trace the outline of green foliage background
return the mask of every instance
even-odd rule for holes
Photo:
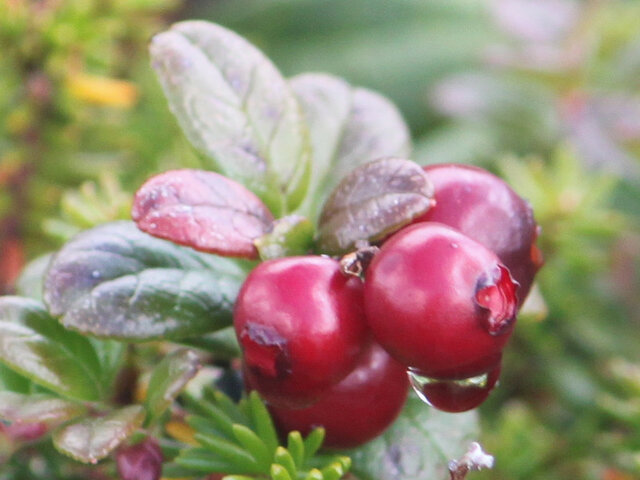
[[[521,317],[504,362],[501,385],[480,409],[483,445],[496,457],[496,468],[475,478],[510,479],[630,479],[640,477],[640,304],[640,231],[640,87],[640,4],[632,1],[600,1],[360,0],[235,0],[182,3],[172,0],[30,2],[7,0],[0,4],[0,242],[0,288],[10,293],[20,258],[31,259],[56,247],[78,230],[127,216],[132,192],[148,175],[177,166],[196,166],[200,163],[179,131],[148,64],[147,40],[177,18],[205,18],[229,27],[259,46],[287,76],[306,71],[325,71],[385,94],[396,103],[411,126],[416,145],[414,159],[421,163],[462,162],[479,164],[500,174],[532,204],[542,230],[539,242],[547,262],[538,279],[539,289]]]

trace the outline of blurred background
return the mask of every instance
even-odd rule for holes
[[[566,479],[629,480],[640,476],[640,2],[617,0],[133,0],[0,0],[0,292],[11,293],[24,263],[54,249],[80,229],[127,216],[133,191],[149,175],[173,167],[196,166],[200,163],[179,130],[149,66],[147,44],[152,34],[183,18],[203,18],[230,27],[260,47],[287,76],[307,71],[326,71],[344,77],[354,84],[378,90],[398,105],[415,137],[413,159],[421,163],[460,162],[478,164],[499,174],[532,203],[543,232],[539,240],[547,262],[538,279],[538,287],[520,320],[505,360],[500,387],[480,409],[483,446],[497,458],[496,469],[473,477],[490,479]]]

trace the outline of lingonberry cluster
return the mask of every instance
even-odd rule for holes
[[[475,408],[486,399],[499,377],[503,349],[512,332],[518,311],[543,260],[535,244],[538,231],[530,206],[501,179],[480,168],[446,164],[423,168],[435,188],[435,203],[427,212],[383,240],[371,261],[364,265],[360,276],[344,270],[339,260],[325,256],[299,256],[267,260],[256,267],[247,278],[235,303],[234,324],[244,357],[243,371],[247,387],[258,390],[267,402],[277,424],[283,431],[298,430],[306,432],[320,424],[327,429],[327,447],[351,447],[367,441],[381,433],[396,418],[406,399],[409,381],[422,399],[441,410],[459,412]]]

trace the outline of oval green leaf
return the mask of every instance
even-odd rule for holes
[[[323,253],[340,254],[353,250],[360,241],[374,242],[382,239],[410,222],[414,218],[426,212],[434,204],[434,188],[427,175],[420,166],[411,161],[398,158],[385,158],[359,166],[343,179],[327,200],[323,208],[319,221],[318,247]]]
[[[274,219],[272,215],[261,200],[251,192],[236,182],[216,173],[198,170],[185,169],[165,172],[148,180],[136,193],[131,216],[140,229],[154,236],[203,251],[228,256],[257,258],[257,251],[253,241],[268,232]]]
[[[465,453],[470,442],[476,439],[480,432],[475,411],[453,414],[441,412],[425,404],[415,396],[411,395],[402,413],[393,425],[381,436],[359,448],[348,452],[353,462],[351,470],[357,477],[363,480],[409,479],[416,480],[448,479],[448,464],[450,460],[458,458]]]
[[[102,399],[104,387],[101,380],[101,366],[95,351],[88,339],[75,332],[67,330],[49,315],[42,304],[34,300],[21,297],[0,297],[0,359],[5,365],[34,382],[66,397],[79,400],[94,401]]]
[[[142,425],[145,415],[143,407],[139,405],[131,405],[126,407],[113,411],[102,417],[86,418],[68,424],[55,431],[53,435],[54,445],[58,451],[78,461],[85,463],[96,463],[107,456]]]
[[[353,87],[342,79],[327,74],[307,73],[291,78],[289,82],[303,109],[309,128],[313,150],[312,172],[310,190],[307,202],[315,202],[310,211],[313,217],[316,213],[317,206],[322,204],[328,194],[347,173],[357,166],[382,157],[409,157],[411,149],[410,132],[400,113],[393,103],[381,95],[365,88]]]
[[[106,224],[82,233],[70,241],[55,255],[45,278],[44,298],[52,315],[60,317],[61,323],[67,327],[90,335],[134,341],[157,339],[178,339],[216,330],[231,325],[233,301],[246,274],[236,261],[201,253],[151,236],[141,231],[131,222],[122,221]]]
[[[84,413],[86,409],[82,404],[51,395],[43,394],[20,394],[6,391],[0,393],[0,419],[12,422],[22,422],[26,423],[41,422],[61,422],[78,416]]]
[[[194,377],[200,368],[200,362],[198,356],[191,350],[185,349],[181,349],[173,352],[168,355],[154,368],[148,385],[146,402],[147,410],[152,418],[158,417],[169,407],[177,396],[191,379]]]
[[[308,185],[310,166],[310,142],[301,110],[287,83],[272,63],[255,47],[239,35],[218,25],[203,21],[188,21],[175,24],[171,29],[154,37],[150,48],[152,63],[162,85],[170,106],[190,142],[211,160],[212,169],[243,184],[258,195],[276,216],[294,209],[301,201]]]

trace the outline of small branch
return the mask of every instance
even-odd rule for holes
[[[474,441],[469,447],[468,451],[458,460],[451,460],[448,466],[450,474],[450,480],[465,480],[468,472],[473,471],[478,471],[484,468],[492,469],[494,462],[494,457],[484,452],[480,444]]]

